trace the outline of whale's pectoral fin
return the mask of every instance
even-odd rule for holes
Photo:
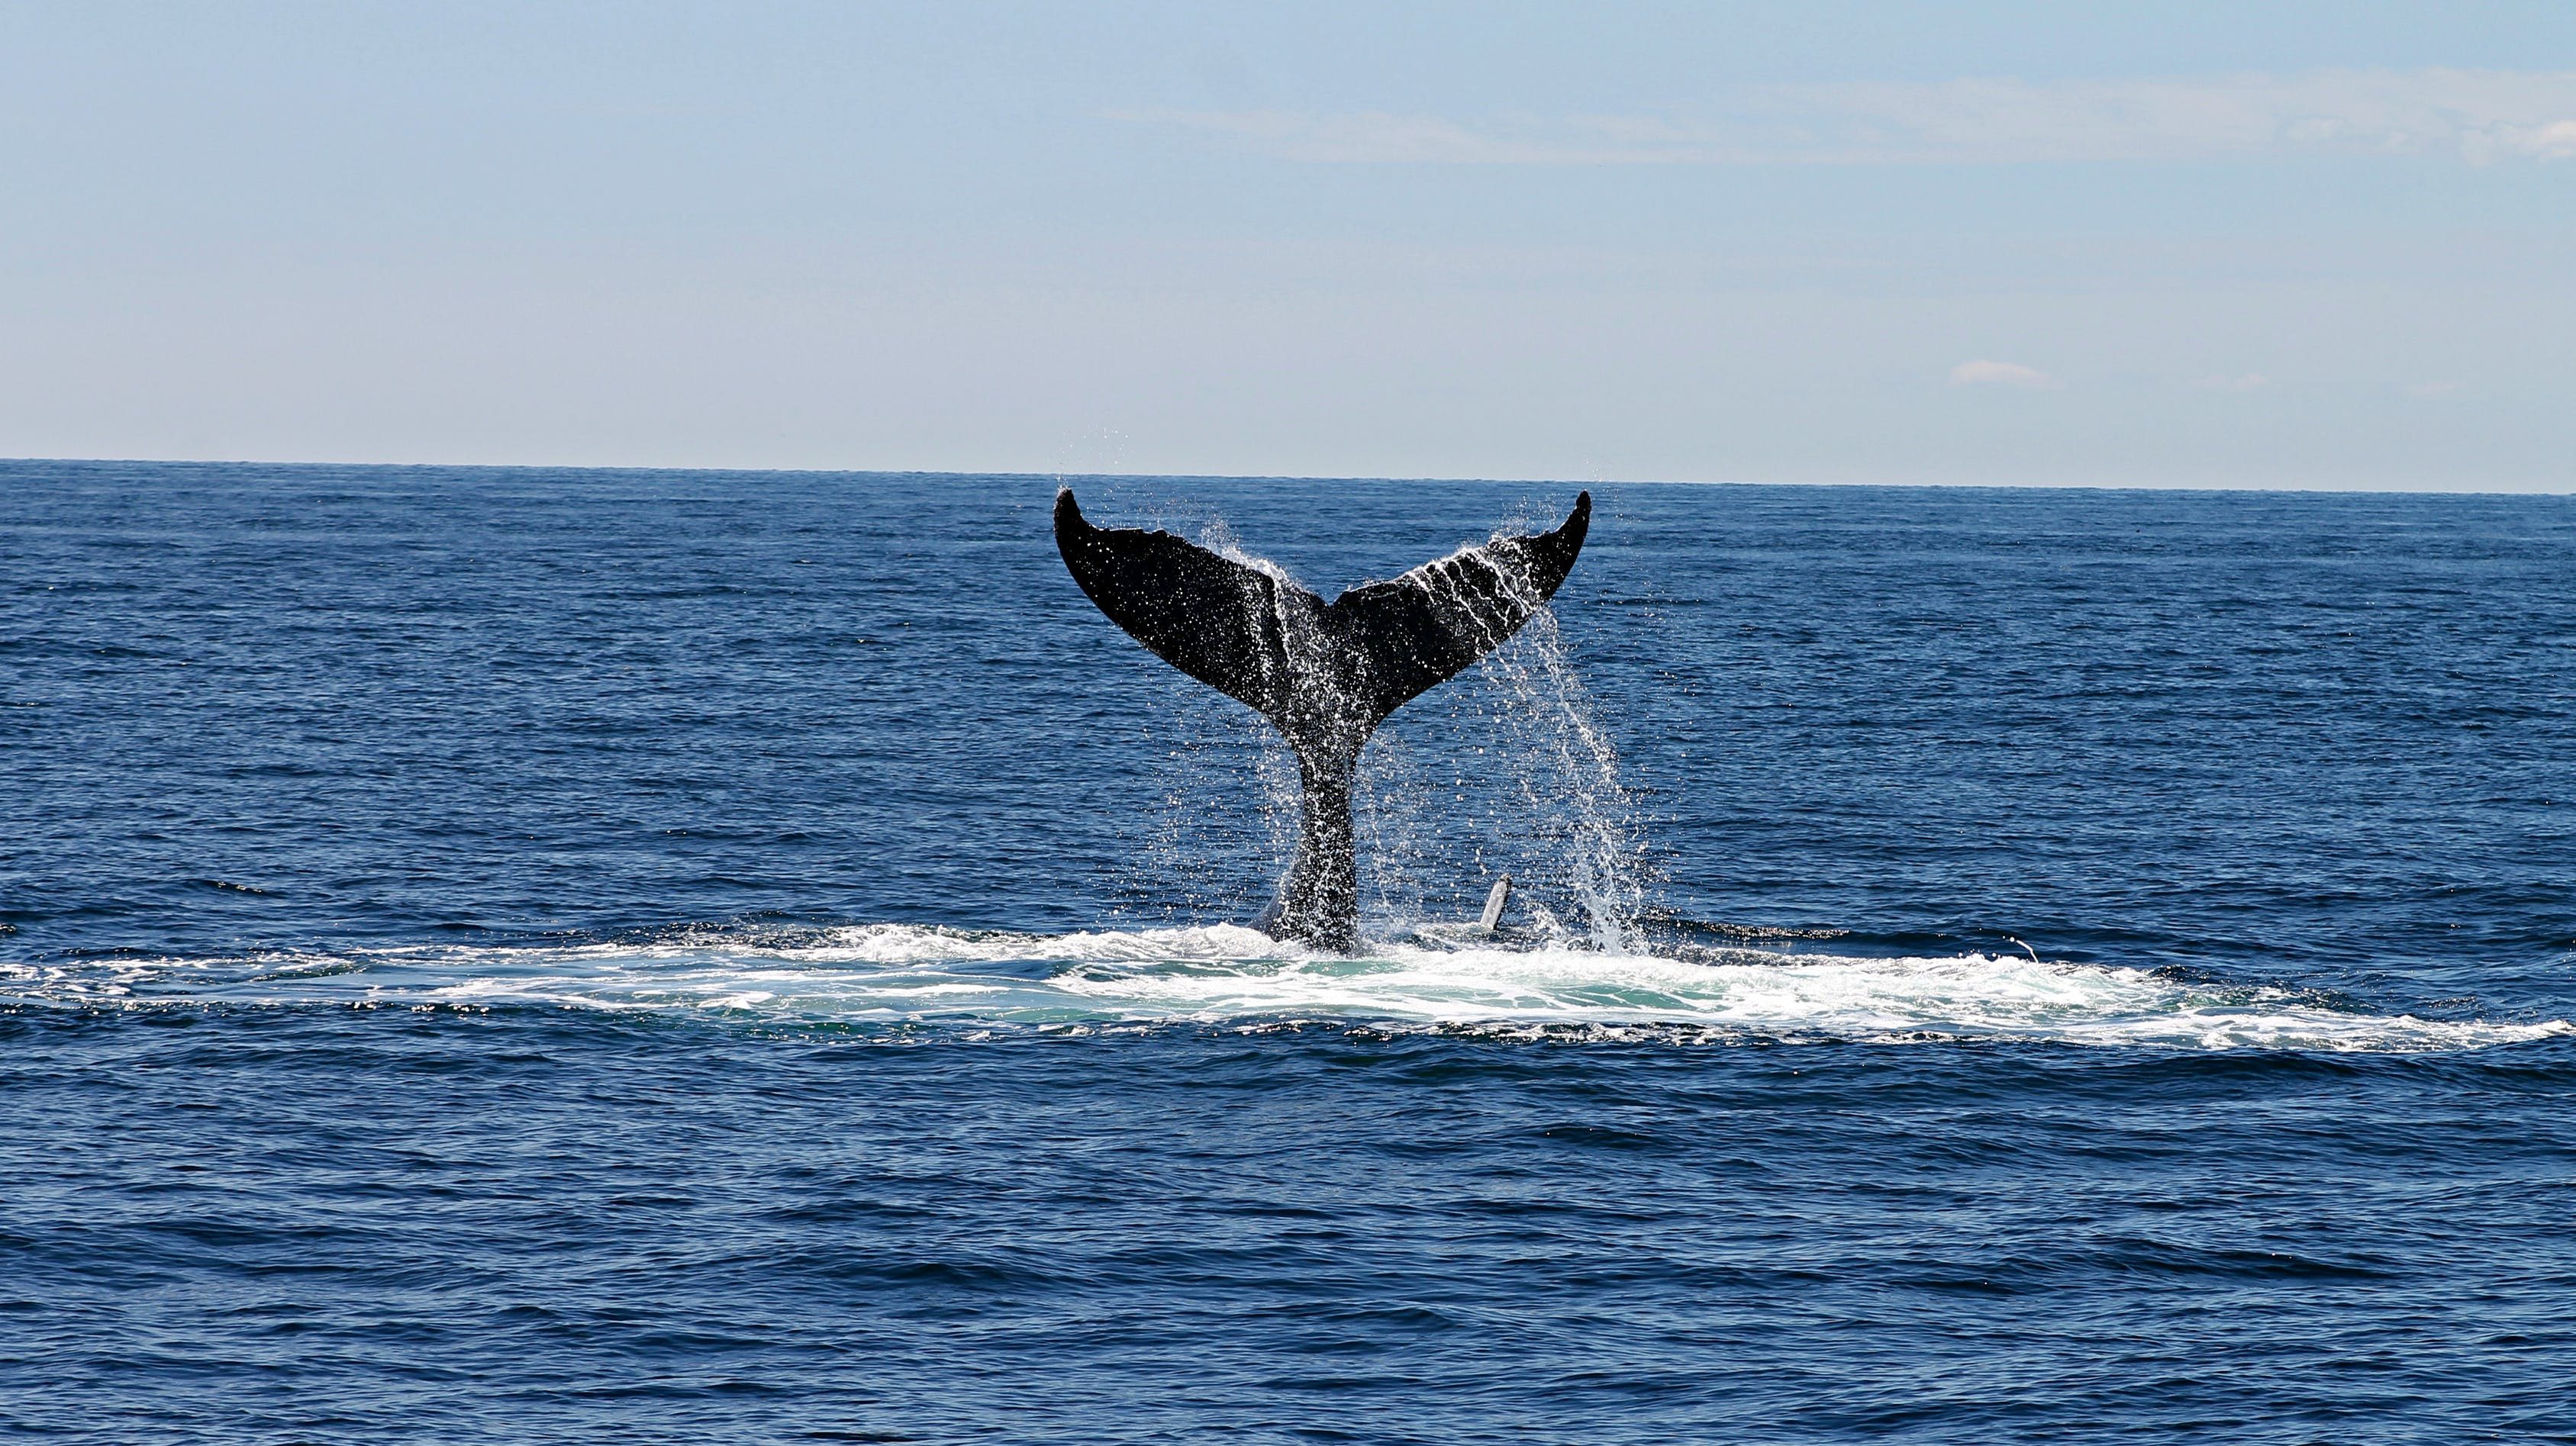
[[[1258,569],[1227,559],[1165,531],[1096,528],[1083,518],[1070,489],[1062,489],[1054,506],[1054,532],[1064,561],[1079,586],[1103,613],[1170,665],[1265,714],[1277,714],[1286,702],[1281,605],[1321,612],[1321,600]]]
[[[1588,491],[1581,494],[1566,521],[1548,533],[1503,537],[1418,567],[1391,581],[1367,584],[1343,593],[1329,609],[1365,657],[1366,703],[1378,719],[1464,669],[1514,635],[1551,598],[1570,571],[1587,533],[1591,506]]]

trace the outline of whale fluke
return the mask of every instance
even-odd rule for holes
[[[1592,504],[1582,492],[1564,523],[1548,533],[1499,537],[1416,568],[1388,582],[1369,582],[1344,592],[1330,604],[1279,575],[1212,553],[1168,532],[1093,527],[1068,488],[1059,491],[1054,508],[1055,540],[1073,578],[1099,609],[1168,664],[1252,708],[1280,730],[1298,759],[1303,789],[1303,831],[1296,859],[1262,927],[1275,935],[1345,951],[1356,946],[1357,887],[1349,791],[1360,750],[1379,723],[1401,705],[1463,670],[1516,633],[1561,586],[1584,542]]]

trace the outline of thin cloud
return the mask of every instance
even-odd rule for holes
[[[2241,394],[2262,390],[2270,385],[2269,378],[2261,374],[2248,373],[2234,376],[2215,374],[2197,378],[2190,385],[2199,390]]]
[[[1959,164],[2205,160],[2314,154],[2451,156],[2475,164],[2576,158],[2576,73],[2430,69],[2032,83],[2013,79],[1963,79],[1933,84],[1851,83],[1749,87],[1728,92],[1710,104],[1651,114],[1495,117],[1476,122],[1391,112],[1121,111],[1116,119],[1226,136],[1268,154],[1309,162],[1588,165]]]
[[[1579,139],[1517,138],[1436,118],[1373,111],[1343,114],[1316,114],[1277,110],[1210,112],[1151,110],[1108,112],[1110,119],[1215,133],[1237,138],[1264,152],[1292,160],[1329,163],[1574,164],[1650,163],[1667,157],[1579,143]]]
[[[2029,389],[2054,389],[2060,384],[2046,373],[2024,365],[1992,360],[1973,360],[1954,367],[1948,375],[1952,385],[2001,385]]]

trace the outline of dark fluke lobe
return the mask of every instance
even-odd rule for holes
[[[1552,596],[1570,571],[1587,533],[1591,498],[1583,492],[1563,525],[1548,533],[1501,537],[1420,566],[1390,581],[1365,583],[1329,603],[1284,578],[1210,552],[1166,531],[1096,528],[1083,517],[1070,489],[1062,489],[1055,502],[1054,532],[1067,567],[1086,595],[1108,616],[1167,663],[1259,712],[1279,729],[1300,761],[1304,825],[1296,858],[1262,927],[1274,934],[1344,951],[1356,947],[1357,896],[1349,795],[1359,752],[1378,724],[1401,705],[1458,673],[1515,634]]]

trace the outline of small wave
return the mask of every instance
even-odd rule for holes
[[[0,964],[0,997],[24,1004],[89,1006],[166,1004],[520,1006],[683,1012],[781,1022],[1033,1026],[1180,1025],[1264,1027],[1290,1022],[1512,1036],[1883,1041],[2012,1040],[2199,1050],[2265,1049],[2404,1052],[2472,1049],[2575,1033],[2570,1023],[2442,1020],[2358,1010],[2314,992],[2009,955],[1873,958],[1733,949],[1686,957],[1443,941],[1427,934],[1351,957],[1313,953],[1233,925],[1039,935],[879,924],[751,936],[696,929],[645,942],[491,948],[427,946],[332,954],[271,954],[225,959],[123,958],[52,965]]]

